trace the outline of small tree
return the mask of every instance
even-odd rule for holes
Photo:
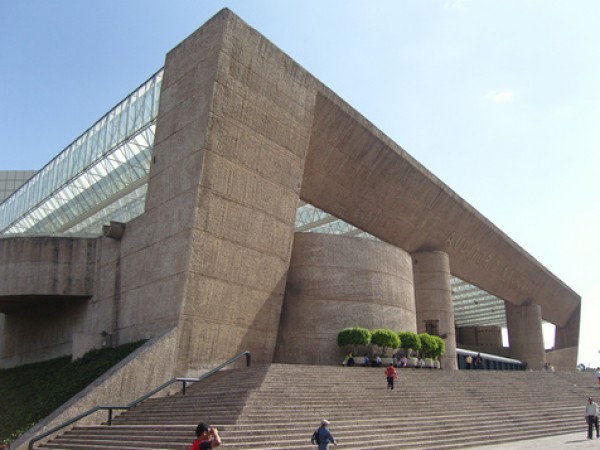
[[[372,331],[371,339],[371,343],[378,346],[382,347],[382,351],[383,355],[385,355],[387,348],[399,348],[401,344],[400,339],[396,333],[389,329],[377,329]]]
[[[437,346],[435,351],[432,357],[437,360],[438,359],[446,352],[446,346],[445,342],[441,337],[437,336],[432,336],[437,342]]]
[[[410,356],[410,350],[417,351],[421,350],[421,343],[419,335],[413,332],[407,331],[401,331],[397,333],[400,339],[401,345],[405,352],[406,356]]]
[[[344,329],[338,333],[337,340],[338,346],[342,347],[347,346],[352,346],[353,354],[357,353],[356,345],[368,345],[371,341],[371,333],[368,329],[359,327],[351,327]]]
[[[439,343],[435,338],[435,336],[430,335],[427,333],[420,333],[419,336],[422,345],[421,350],[423,355],[427,358],[433,358],[437,351]]]

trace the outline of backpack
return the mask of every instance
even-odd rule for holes
[[[315,445],[319,445],[320,443],[319,433],[319,429],[318,429],[316,430],[315,430],[311,437],[311,443]]]

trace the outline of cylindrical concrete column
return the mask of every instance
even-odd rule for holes
[[[385,243],[372,240],[315,233],[301,233],[295,233],[291,263],[287,280],[284,304],[282,309],[274,361],[278,363],[340,364],[345,351],[337,346],[337,334],[346,327],[359,326],[369,329],[388,328],[394,331],[416,331],[414,294],[411,258],[407,252]]]
[[[449,256],[445,253],[438,251],[413,253],[412,257],[414,278],[417,325],[417,329],[419,333],[432,331],[444,339],[446,344],[446,352],[441,359],[442,368],[451,369],[457,369],[456,352],[456,343],[454,315],[451,292]]]
[[[528,302],[518,306],[505,301],[508,334],[510,349],[512,357],[528,363],[528,369],[541,370],[545,362],[545,353],[543,337],[541,309],[539,305]]]

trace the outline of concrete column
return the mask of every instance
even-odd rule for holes
[[[555,349],[561,349],[573,347],[577,347],[579,340],[580,316],[581,306],[579,306],[573,313],[567,322],[562,326],[556,325],[555,336]]]
[[[528,302],[518,306],[505,301],[508,333],[511,355],[514,358],[524,361],[528,363],[528,369],[541,370],[545,362],[545,354],[543,338],[541,309],[539,305]]]
[[[546,353],[547,362],[552,363],[557,370],[574,370],[577,364],[577,360],[579,336],[581,306],[578,306],[563,326],[556,325],[555,334],[555,350]]]
[[[453,306],[451,297],[450,268],[448,254],[438,251],[431,252],[420,252],[412,255],[413,263],[417,325],[418,333],[426,332],[426,322],[431,321],[437,322],[438,335],[444,339],[446,344],[446,353],[441,359],[442,367],[446,369],[457,369],[456,354],[456,347]]]

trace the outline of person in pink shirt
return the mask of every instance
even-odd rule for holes
[[[394,388],[394,379],[398,379],[398,375],[397,372],[392,363],[390,363],[385,370],[385,374],[387,378],[387,389],[389,389],[393,390]]]

